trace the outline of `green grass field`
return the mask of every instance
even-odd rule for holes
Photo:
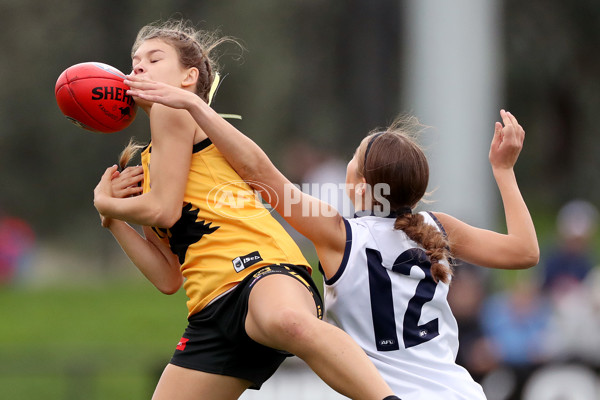
[[[106,283],[73,287],[49,288],[0,288],[0,302],[2,313],[0,324],[0,378],[1,398],[14,400],[27,399],[146,399],[150,397],[162,368],[168,361],[186,325],[186,298],[182,290],[172,296],[163,295],[146,282],[133,281],[124,283]]]

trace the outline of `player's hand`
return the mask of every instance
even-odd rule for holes
[[[525,132],[516,119],[511,113],[501,110],[500,113],[503,123],[496,122],[494,136],[490,147],[489,158],[491,164],[494,169],[511,169],[515,165],[523,145]]]
[[[134,75],[128,75],[124,81],[131,89],[127,91],[128,95],[152,102],[159,103],[177,109],[186,109],[199,100],[199,97],[193,92],[164,83],[150,80]]]
[[[113,197],[122,198],[137,196],[141,194],[143,190],[142,186],[143,178],[144,178],[142,166],[132,166],[125,168],[122,172],[116,171],[114,172],[111,178],[112,192]]]
[[[101,222],[103,227],[108,227],[112,221],[112,219],[103,215],[102,208],[103,199],[113,197],[112,186],[112,178],[116,171],[118,173],[117,167],[118,166],[114,165],[106,169],[99,182],[94,190],[94,205],[98,212],[100,216]]]

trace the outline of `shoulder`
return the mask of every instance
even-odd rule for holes
[[[429,211],[422,211],[418,213],[423,216],[425,222],[431,225],[435,226],[446,236],[446,231],[444,223],[445,218],[446,214]]]
[[[426,212],[431,218],[442,230],[446,230],[450,228],[450,229],[456,226],[460,221],[454,217],[444,213],[440,212]]]
[[[161,104],[154,104],[151,108],[149,115],[150,121],[150,125],[152,130],[156,129],[167,128],[171,131],[179,129],[189,130],[191,129],[195,129],[197,125],[190,114],[186,110],[174,109]]]

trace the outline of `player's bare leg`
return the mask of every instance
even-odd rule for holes
[[[289,352],[301,358],[333,389],[354,400],[381,400],[393,393],[362,349],[343,331],[315,317],[316,312],[313,298],[306,288],[293,278],[283,275],[273,275],[264,278],[257,282],[250,295],[248,316],[245,324],[248,335],[254,340],[264,345]]]
[[[248,381],[227,376],[212,374],[180,367],[169,363],[163,372],[155,391],[151,400],[235,400],[252,384]]]

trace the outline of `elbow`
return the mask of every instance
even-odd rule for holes
[[[530,268],[535,266],[539,264],[540,258],[540,252],[538,243],[536,242],[530,246],[530,250],[527,256],[528,263],[527,264],[527,268]]]
[[[264,177],[270,173],[275,167],[267,156],[262,151],[257,154],[252,154],[244,158],[237,160],[235,164],[231,164],[240,177],[246,181],[259,182],[264,183]]]
[[[181,215],[181,210],[179,210],[179,213],[173,213],[162,215],[158,217],[155,225],[154,226],[167,229],[170,228],[180,219]]]
[[[157,287],[160,292],[166,295],[172,295],[176,293],[177,293],[181,286],[181,284],[176,284],[178,285],[169,285],[171,286],[162,285],[159,287]]]
[[[158,208],[154,213],[154,222],[152,226],[169,229],[181,218],[182,212],[181,207],[174,207],[170,209],[164,208]]]
[[[539,247],[536,245],[529,249],[525,249],[521,254],[518,264],[515,269],[528,269],[538,265],[540,258],[540,254]]]
[[[258,164],[254,165],[250,164],[245,164],[240,167],[238,171],[236,171],[241,178],[248,182],[259,182],[261,174],[260,167]]]
[[[182,200],[174,200],[173,198],[166,196],[161,196],[159,192],[150,191],[148,195],[145,210],[145,216],[143,225],[166,229],[170,228],[181,218],[182,212]]]
[[[531,252],[533,253],[529,255],[528,259],[528,263],[526,268],[530,268],[535,266],[538,265],[538,264],[540,260],[540,255],[539,248],[536,247],[535,252]]]
[[[181,287],[183,283],[183,277],[179,273],[168,282],[162,282],[159,284],[155,285],[160,292],[166,295],[172,295],[178,292]]]
[[[268,160],[265,162],[260,162],[255,166],[249,167],[244,171],[245,177],[241,177],[256,190],[260,192],[267,186],[268,187],[269,182],[273,182],[273,178],[277,171],[276,167]]]

